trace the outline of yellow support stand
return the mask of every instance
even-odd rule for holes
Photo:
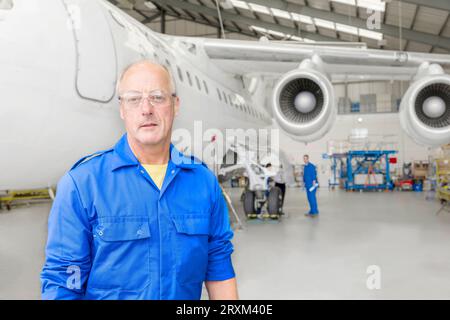
[[[437,180],[436,197],[441,201],[442,207],[438,212],[439,213],[445,209],[450,203],[450,158],[443,158],[441,159],[436,159],[436,172]]]
[[[27,203],[37,201],[39,200],[52,199],[54,198],[55,190],[52,188],[48,188],[44,189],[36,189],[14,190],[8,190],[3,193],[0,193],[0,209],[5,207],[8,211],[14,206],[23,202]]]

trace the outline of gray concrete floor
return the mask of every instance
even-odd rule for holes
[[[305,193],[298,189],[288,189],[285,206],[286,216],[280,222],[256,220],[245,222],[245,230],[235,230],[233,259],[237,277],[241,299],[450,299],[450,213],[445,212],[435,216],[440,204],[436,201],[426,201],[423,193],[404,192],[388,193],[347,193],[340,191],[319,190],[318,197],[320,216],[314,220],[303,215],[307,210]],[[39,275],[44,259],[44,247],[46,239],[46,224],[50,203],[0,212],[0,299],[40,299]],[[367,268],[372,265],[379,266],[381,289],[369,290],[366,284],[368,277]],[[236,207],[242,216],[242,207],[239,201],[240,189],[230,189]]]

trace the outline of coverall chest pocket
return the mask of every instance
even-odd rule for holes
[[[209,216],[198,214],[191,215],[182,215],[172,216],[176,231],[175,237],[176,247],[177,279],[180,284],[197,283],[204,281],[206,276],[208,261]]]
[[[93,263],[89,280],[89,286],[98,289],[108,289],[132,291],[136,291],[144,289],[150,283],[149,260],[149,252],[151,236],[147,217],[128,217],[126,218],[106,219],[99,222],[94,229],[94,252]]]

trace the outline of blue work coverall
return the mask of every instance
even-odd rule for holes
[[[160,191],[131,151],[125,134],[113,148],[81,159],[60,180],[57,187],[57,194],[49,216],[45,264],[41,273],[42,299],[200,299],[203,281],[221,281],[235,277],[231,259],[233,248],[231,241],[233,233],[230,227],[228,210],[219,185],[213,173],[203,164],[194,158],[184,156],[171,144],[170,156],[164,181]]]
[[[309,162],[308,164],[304,166],[304,173],[303,178],[305,187],[310,208],[309,214],[317,214],[319,213],[317,205],[316,194],[317,189],[316,187],[313,191],[309,191],[309,189],[313,186],[313,182],[316,181],[317,183],[317,177],[316,168],[313,164]]]

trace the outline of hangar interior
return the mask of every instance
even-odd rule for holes
[[[310,43],[317,41],[336,42],[360,42],[366,44],[368,48],[446,54],[450,51],[450,28],[449,15],[450,5],[443,1],[430,1],[425,5],[423,1],[341,0],[332,1],[324,0],[295,1],[271,0],[242,1],[236,0],[219,1],[221,15],[217,10],[216,0],[125,1],[110,1],[153,30],[173,35],[244,40],[257,40],[263,37],[277,41],[304,41]],[[365,81],[363,76],[360,81],[335,83],[334,88],[339,117],[332,131],[320,140],[308,144],[308,152],[314,156],[320,168],[321,181],[328,181],[331,174],[329,161],[322,159],[322,153],[336,152],[350,140],[355,139],[362,144],[361,135],[370,134],[370,143],[390,142],[385,145],[395,147],[399,164],[412,164],[416,161],[429,162],[429,156],[436,152],[440,155],[441,150],[428,150],[428,146],[421,146],[413,142],[400,128],[397,114],[401,99],[409,87],[410,82],[392,79],[388,81]],[[380,28],[373,30],[369,29],[367,19],[376,10],[380,15]],[[292,162],[301,163],[302,153],[293,153],[289,155]],[[286,145],[287,150],[294,150],[300,147]],[[384,124],[382,130],[378,130],[380,122]]]
[[[393,77],[389,80],[371,80],[362,75],[360,79],[335,81],[333,85],[337,117],[331,130],[319,139],[304,143],[283,136],[280,141],[291,167],[284,170],[291,175],[281,216],[273,220],[269,214],[249,215],[245,208],[244,191],[249,182],[245,174],[236,174],[222,184],[230,198],[230,217],[235,230],[233,259],[241,299],[450,299],[450,252],[447,245],[450,240],[449,186],[450,168],[450,141],[436,146],[418,144],[400,127],[399,108],[412,82]],[[243,1],[239,0],[108,0],[114,5],[154,31],[169,35],[218,39],[318,44],[324,42],[356,46],[363,43],[364,48],[450,55],[450,2],[443,0],[262,0]],[[51,202],[22,205],[10,210],[11,193],[2,197],[3,208],[0,212],[0,299],[40,299],[39,276],[44,260],[44,249],[47,233],[47,220]],[[320,213],[318,217],[304,217],[309,205],[302,176],[304,168],[303,157],[306,153],[316,167],[318,180],[317,199]],[[381,275],[380,285],[374,287],[369,284],[374,267]],[[450,99],[446,104],[447,131],[450,124]]]

